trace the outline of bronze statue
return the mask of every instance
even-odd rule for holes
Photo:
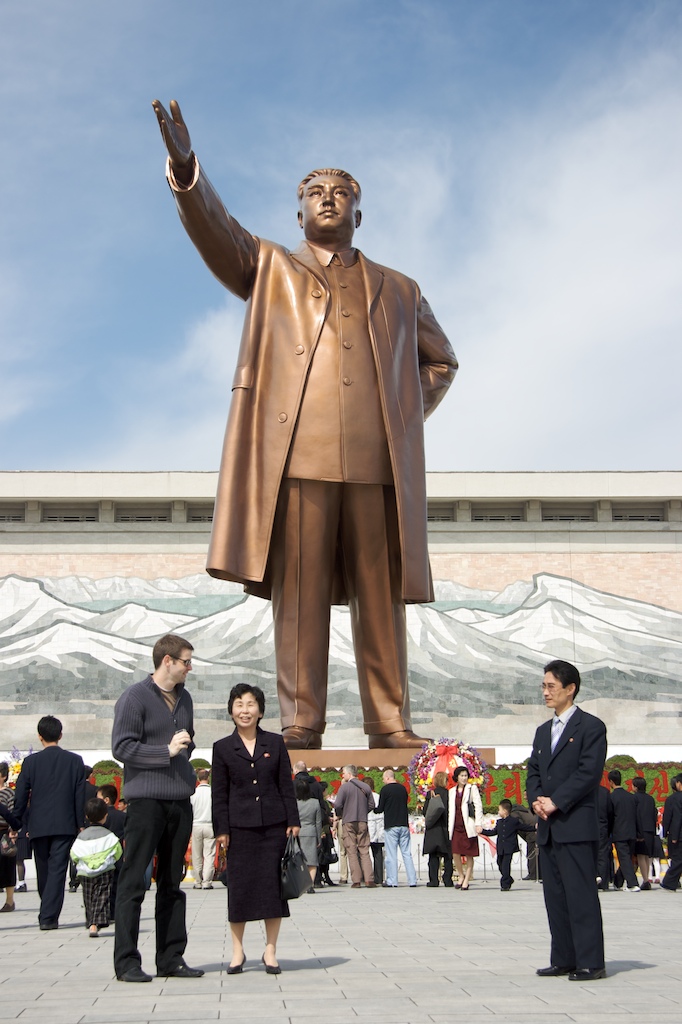
[[[349,602],[364,724],[370,747],[416,747],[425,742],[411,730],[408,684],[405,603],[434,600],[428,556],[423,422],[445,395],[458,367],[454,352],[415,282],[395,271],[370,262],[351,243],[361,221],[359,185],[347,172],[336,169],[315,170],[300,183],[298,220],[306,239],[295,251],[251,235],[230,216],[197,162],[178,103],[171,100],[171,115],[155,100],[153,104],[168,153],[167,175],[184,227],[211,271],[225,287],[248,303],[224,444],[207,566],[211,576],[243,583],[248,593],[272,599],[279,699],[284,740],[290,748],[320,748],[325,727],[330,613],[331,604]]]

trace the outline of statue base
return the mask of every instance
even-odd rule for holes
[[[393,768],[407,766],[420,748],[385,748],[363,749],[290,749],[288,751],[292,765],[299,760],[305,762],[308,768],[335,769],[341,770],[344,765],[350,764],[364,768]],[[495,748],[479,748],[478,751],[487,764],[496,764]]]

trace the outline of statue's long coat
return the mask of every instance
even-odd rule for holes
[[[305,241],[295,252],[248,233],[231,217],[202,171],[198,168],[193,184],[184,190],[168,174],[184,227],[211,271],[225,287],[248,303],[223,450],[207,569],[212,576],[244,583],[250,593],[269,598],[268,556],[278,495],[309,370],[330,303],[329,289],[317,258]],[[358,254],[365,284],[369,327],[394,477],[402,561],[402,597],[410,603],[433,600],[428,554],[423,423],[443,397],[457,370],[457,361],[449,343],[415,282]],[[342,601],[343,588],[339,585],[335,596]]]

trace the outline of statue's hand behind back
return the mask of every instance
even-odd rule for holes
[[[170,101],[170,116],[159,100],[154,100],[152,105],[156,115],[164,142],[170,158],[172,169],[181,171],[189,166],[193,159],[191,140],[187,127],[183,119],[179,105],[175,99]]]

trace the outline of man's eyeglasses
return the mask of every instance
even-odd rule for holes
[[[192,664],[192,659],[173,658],[173,660],[181,662],[186,668],[190,668]]]

